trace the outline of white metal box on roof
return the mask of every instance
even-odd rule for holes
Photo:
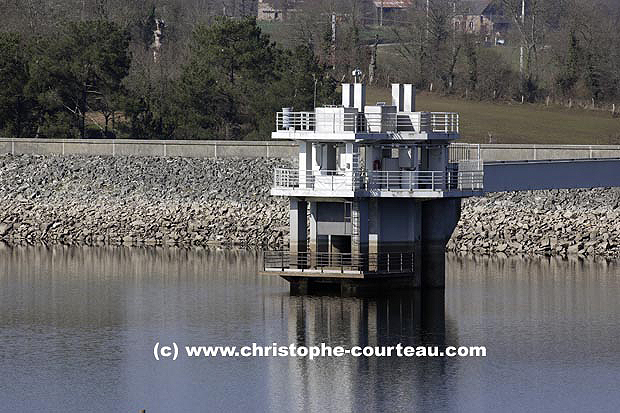
[[[375,106],[365,106],[364,112],[367,132],[372,133],[384,133],[396,130],[396,122],[397,110],[396,106],[386,105],[377,105]]]
[[[315,110],[315,131],[321,133],[330,133],[355,132],[358,121],[358,112],[357,108],[349,107],[317,107]]]

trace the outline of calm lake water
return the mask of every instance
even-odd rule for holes
[[[423,292],[368,298],[342,298],[331,296],[289,297],[288,284],[279,278],[258,277],[259,258],[248,252],[188,251],[170,249],[0,247],[0,412],[139,412],[244,411],[618,411],[620,394],[620,266],[603,262],[510,259],[490,260],[448,257],[445,302],[443,294]],[[213,345],[280,344],[403,345],[487,346],[487,358],[327,358],[311,360],[296,358],[211,358],[156,361],[152,353],[155,342],[184,345]]]

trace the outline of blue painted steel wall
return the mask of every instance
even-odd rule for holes
[[[620,187],[620,159],[610,159],[562,160],[501,162],[484,163],[484,192],[516,191],[523,190],[584,188],[605,187]]]

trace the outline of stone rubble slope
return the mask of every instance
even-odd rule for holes
[[[251,247],[286,248],[288,241],[288,200],[269,196],[274,167],[293,167],[290,161],[275,159],[225,159],[138,157],[0,155],[0,239],[12,243],[39,243],[73,245],[121,244],[128,245],[235,245]],[[451,251],[481,254],[508,255],[530,254],[553,255],[596,255],[616,258],[620,253],[620,189],[583,189],[500,193],[464,200],[461,219],[447,247]]]
[[[490,194],[484,197],[463,200],[461,219],[447,246],[447,250],[484,254],[516,255],[521,254],[562,255],[596,255],[608,257],[617,257],[620,253],[620,188],[595,188],[597,189],[546,190],[500,193]]]
[[[269,196],[274,167],[291,167],[289,162],[272,159],[215,159],[146,157],[1,155],[0,160],[0,238],[10,242],[62,244],[191,245],[221,244],[280,247],[287,243],[288,200]]]

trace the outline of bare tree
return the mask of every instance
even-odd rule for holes
[[[536,82],[540,73],[539,60],[539,52],[546,43],[548,32],[556,28],[561,14],[565,7],[566,0],[501,0],[501,4],[505,15],[511,19],[516,34],[523,51],[520,60],[520,73],[523,82],[531,81]]]

